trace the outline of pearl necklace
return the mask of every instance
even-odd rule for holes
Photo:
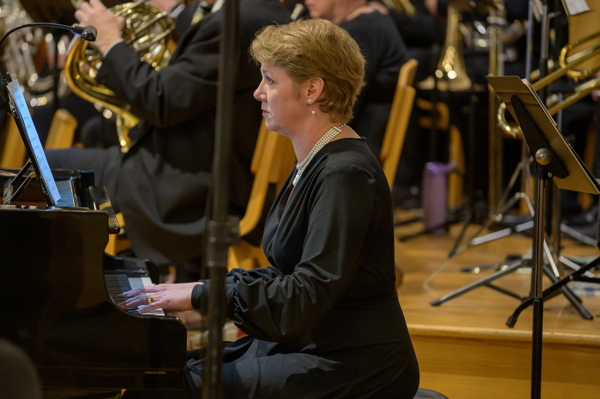
[[[328,143],[339,134],[346,125],[345,123],[338,127],[334,126],[330,129],[318,140],[304,160],[296,165],[297,172],[293,180],[294,187],[298,182],[301,176],[308,165],[315,155]]]

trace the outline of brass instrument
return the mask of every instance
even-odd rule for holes
[[[461,15],[457,8],[450,2],[447,12],[447,26],[444,47],[435,75],[435,79],[437,83],[437,88],[442,91],[448,90],[451,91],[469,91],[472,87],[472,82],[467,73],[464,61],[463,50],[463,38],[460,29]]]
[[[430,90],[437,86],[437,90],[446,91],[454,91],[458,92],[475,90],[476,91],[481,91],[485,90],[482,86],[473,84],[467,73],[463,53],[463,48],[465,44],[470,44],[474,47],[480,47],[480,40],[474,40],[471,36],[474,29],[463,24],[461,13],[471,11],[474,9],[482,13],[487,13],[502,8],[502,0],[450,0],[448,4],[446,21],[447,20],[445,39],[442,52],[435,72],[435,76],[431,76],[418,84],[419,88],[426,90]],[[486,42],[485,46],[491,45]]]
[[[43,105],[51,101],[55,84],[54,77],[50,74],[42,76],[41,72],[46,61],[48,53],[54,49],[54,40],[51,35],[45,35],[41,28],[28,27],[16,31],[7,38],[7,44],[3,49],[1,59],[5,69],[12,77],[17,79],[23,88],[25,96],[30,106]],[[15,27],[34,22],[18,0],[0,0],[0,32],[3,33]],[[65,90],[67,85],[59,86],[60,93]]]
[[[577,42],[582,43],[584,38],[588,37],[593,32],[597,31],[598,22],[600,19],[600,0],[586,0],[587,5],[592,11],[568,17],[569,41],[573,45],[569,50],[578,50]],[[600,65],[600,53],[582,64],[578,67],[584,69]],[[588,46],[592,46],[600,43],[600,36],[596,36],[595,39],[586,40],[585,45]]]
[[[576,81],[588,78],[600,70],[600,65],[581,70],[575,70],[576,67],[600,55],[600,44],[595,44],[571,55],[572,50],[586,43],[595,41],[600,35],[600,31],[568,44],[562,48],[558,61],[560,68],[532,84],[533,89],[537,91],[566,75]],[[549,115],[553,115],[589,94],[600,85],[600,77],[596,77],[576,87],[573,94],[562,100],[548,107]],[[498,124],[503,132],[513,137],[519,137],[522,129],[518,126],[510,126],[506,119],[505,113],[506,109],[505,104],[501,104],[498,110],[497,116]]]
[[[416,13],[416,11],[410,0],[382,0],[389,8],[393,8],[402,13],[403,13],[409,17],[413,17]]]
[[[113,112],[117,117],[117,130],[122,151],[127,152],[130,144],[128,134],[129,130],[139,123],[139,118],[130,112],[130,106],[116,96],[114,92],[105,86],[97,83],[94,79],[97,73],[102,56],[97,50],[88,45],[87,41],[77,38],[73,42],[65,64],[64,72],[68,83],[74,93],[86,100],[94,103],[98,103],[103,107]],[[147,62],[157,70],[167,65],[171,55],[167,47],[169,36],[174,28],[174,21],[168,14],[142,0],[135,3],[121,4],[109,9],[114,13],[125,18],[125,25],[122,35],[126,44],[136,51],[142,61]]]

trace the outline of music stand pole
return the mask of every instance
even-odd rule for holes
[[[240,222],[236,218],[229,216],[229,157],[231,144],[234,96],[237,66],[239,58],[239,0],[228,0],[224,3],[221,30],[219,73],[219,82],[217,96],[217,108],[215,154],[213,165],[213,181],[212,214],[208,224],[208,243],[206,261],[210,282],[208,304],[208,340],[202,390],[202,397],[208,399],[223,399],[222,375],[223,363],[223,328],[226,312],[225,278],[227,271],[228,251],[229,245],[239,239],[238,227]]]
[[[542,348],[543,330],[543,299],[542,295],[544,258],[544,217],[547,206],[547,197],[550,181],[548,172],[542,166],[548,164],[552,158],[551,152],[545,148],[541,148],[535,154],[537,178],[536,189],[536,202],[534,220],[534,243],[533,250],[532,281],[533,313],[532,346],[531,395],[531,399],[539,399],[541,395]]]
[[[549,187],[552,182],[543,167],[551,162],[553,156],[548,148],[541,148],[534,153],[537,174],[534,222],[534,240],[532,274],[531,278],[532,290],[531,294],[533,299],[532,342],[531,387],[531,399],[541,399],[542,361],[543,319],[543,283],[542,279],[544,263],[543,247],[545,227],[543,221],[546,214]],[[539,67],[541,76],[546,76],[547,72],[549,25],[547,0],[542,0],[543,6],[541,52]],[[547,87],[540,92],[541,99],[547,99]]]

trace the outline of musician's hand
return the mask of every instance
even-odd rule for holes
[[[425,8],[427,9],[429,13],[433,15],[437,15],[438,13],[438,0],[425,0],[424,3]]]
[[[82,2],[80,8],[75,13],[75,17],[82,26],[92,25],[97,28],[98,33],[96,41],[89,43],[95,47],[104,55],[109,48],[116,43],[122,40],[122,32],[125,21],[123,17],[117,16],[105,7],[101,0],[91,0],[88,2]]]
[[[386,15],[390,14],[389,13],[389,9],[384,5],[377,1],[370,1],[369,4],[372,7],[380,13]]]
[[[141,288],[123,293],[124,296],[131,297],[118,305],[123,308],[132,308],[140,306],[147,305],[143,311],[148,312],[160,308],[166,313],[174,311],[184,311],[193,309],[191,297],[194,286],[199,284],[203,285],[203,282],[195,282],[191,283],[163,284]],[[148,298],[148,297],[150,297],[150,304]]]
[[[179,4],[179,0],[150,0],[149,3],[150,3],[158,8],[163,11],[167,12],[171,12],[176,5]]]

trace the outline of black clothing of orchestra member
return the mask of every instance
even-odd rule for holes
[[[265,229],[263,248],[272,266],[248,271],[236,268],[228,273],[226,283],[228,317],[249,336],[230,344],[224,351],[224,383],[226,398],[343,398],[412,399],[419,385],[418,365],[395,288],[392,201],[388,183],[380,166],[363,139],[346,138],[328,143],[312,160],[296,186],[292,185],[293,171],[272,206]],[[188,363],[188,377],[201,386],[204,360],[193,360]],[[197,307],[208,291],[209,281],[204,285],[195,285],[191,302]]]
[[[119,144],[118,136],[115,117],[113,116],[108,119],[100,114],[98,114],[93,117],[86,120],[85,123],[80,122],[81,130],[79,140],[82,145],[87,148],[104,148]],[[200,19],[205,15],[210,13],[210,4],[196,0],[192,0],[186,6],[182,2],[171,11],[171,16],[175,18],[175,27],[170,38],[176,43],[182,38],[191,25],[196,22],[195,17]],[[180,7],[184,8],[176,14],[172,13]],[[80,103],[83,102],[88,103],[80,99]]]
[[[50,166],[54,168],[82,169],[95,170],[96,184],[106,186],[115,210],[124,214],[129,239],[136,256],[150,259],[159,264],[173,264],[202,256],[202,240],[205,230],[205,210],[211,179],[211,169],[214,155],[216,105],[222,9],[207,16],[191,27],[180,40],[168,66],[157,72],[148,64],[139,60],[136,54],[124,43],[116,44],[104,58],[96,80],[113,90],[132,107],[130,111],[142,119],[141,123],[129,132],[133,142],[128,153],[122,154],[116,145],[107,149],[82,149],[76,148],[47,152]],[[259,29],[268,24],[289,22],[289,13],[279,0],[242,0],[240,4],[241,38],[241,52],[237,65],[237,79],[235,89],[233,130],[234,136],[231,160],[230,204],[232,213],[240,215],[244,212],[252,184],[252,175],[249,168],[261,119],[260,105],[253,97],[253,91],[261,80],[258,68],[250,63],[247,51],[251,40]]]
[[[366,59],[365,86],[357,101],[354,111],[354,117],[350,124],[355,130],[360,132],[367,138],[367,142],[373,153],[379,156],[390,112],[400,68],[409,58],[405,44],[389,16],[374,11],[367,13],[362,13],[350,20],[340,24],[358,43]]]

